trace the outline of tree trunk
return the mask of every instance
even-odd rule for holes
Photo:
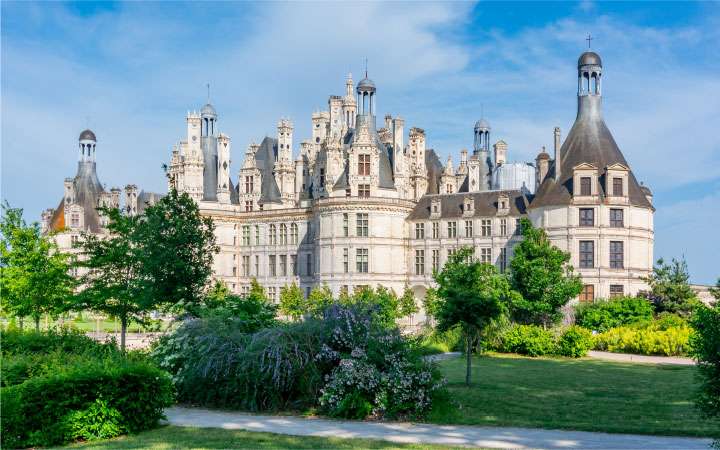
[[[23,317],[19,317],[19,328],[22,333],[24,330],[24,319]]]
[[[125,352],[126,346],[126,341],[127,321],[127,317],[123,316],[121,319],[121,351],[124,355]]]
[[[469,333],[466,333],[466,377],[465,381],[467,386],[470,386],[471,382],[471,355],[472,351],[471,338]]]
[[[35,331],[38,332],[40,331],[40,316],[36,316],[34,317],[35,327]]]

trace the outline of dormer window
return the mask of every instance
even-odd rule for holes
[[[441,215],[441,202],[439,198],[433,198],[431,202],[431,208],[430,206],[431,216],[433,218],[439,218]]]
[[[510,206],[510,200],[508,196],[504,194],[502,194],[498,196],[497,207],[498,208],[497,213],[499,215],[505,215],[509,214]]]
[[[623,179],[619,177],[613,177],[612,180],[612,195],[615,196],[624,196],[623,191],[624,193],[623,186]]]
[[[606,194],[612,203],[623,203],[627,201],[628,189],[629,169],[622,164],[616,163],[606,167],[605,184]]]
[[[573,196],[576,201],[583,203],[598,200],[600,187],[598,181],[599,177],[597,167],[588,163],[581,163],[573,168]]]
[[[474,199],[470,197],[466,197],[463,201],[462,212],[463,210],[463,215],[468,216],[469,216],[473,215],[474,211]]]

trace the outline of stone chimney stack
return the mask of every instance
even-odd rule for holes
[[[559,127],[554,127],[554,151],[555,173],[555,179],[558,180],[561,174],[561,157],[560,153],[561,141],[561,131]]]

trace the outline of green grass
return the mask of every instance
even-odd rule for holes
[[[225,449],[229,448],[238,449],[357,449],[361,448],[376,449],[449,449],[454,447],[431,445],[409,444],[399,444],[383,441],[364,439],[348,439],[281,435],[269,433],[219,429],[180,427],[168,426],[134,435],[108,440],[70,445],[69,448],[96,449],[135,449],[139,448],[160,450],[167,449]]]
[[[581,360],[519,357],[515,355],[494,355],[473,359],[473,384],[469,387],[464,386],[465,358],[454,358],[440,363],[448,382],[450,398],[436,403],[427,421],[432,423],[492,426],[509,426],[645,434],[699,436],[720,436],[720,423],[702,419],[692,403],[697,384],[695,367],[646,364],[629,364],[585,359]]]

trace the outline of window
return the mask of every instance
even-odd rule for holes
[[[623,179],[621,178],[615,177],[613,178],[612,191],[612,195],[615,196],[623,196]]]
[[[491,248],[487,247],[483,247],[482,249],[481,247],[480,262],[483,263],[491,263]]]
[[[247,194],[253,193],[254,188],[253,177],[254,176],[246,176],[245,179],[245,193],[249,193]]]
[[[358,175],[365,176],[370,176],[370,155],[366,154],[358,155]]]
[[[439,222],[433,222],[432,225],[432,235],[433,239],[437,239],[440,237],[439,226],[440,225]]]
[[[424,275],[425,271],[425,257],[424,250],[416,250],[415,253],[415,274],[418,275]]]
[[[517,218],[515,220],[515,232],[513,232],[517,235],[521,235],[522,234],[522,230],[521,219]]]
[[[491,235],[491,220],[489,219],[482,219],[481,224],[481,234],[486,237]]]
[[[306,257],[306,271],[308,276],[311,276],[312,274],[312,254],[307,254]]]
[[[359,237],[368,237],[369,233],[369,222],[368,213],[356,213],[356,235]]]
[[[623,285],[610,284],[610,292],[609,297],[611,298],[622,297],[624,294],[624,289]]]
[[[255,258],[255,274],[256,276],[260,276],[260,259],[259,255],[256,255]]]
[[[242,274],[245,278],[246,277],[250,276],[250,256],[248,255],[243,255],[242,258]]]
[[[591,227],[594,226],[594,208],[579,208],[579,226],[587,226]]]
[[[280,275],[283,276],[287,276],[287,255],[280,255]]]
[[[448,222],[447,226],[448,230],[448,238],[455,238],[457,235],[457,223],[455,222]]]
[[[425,224],[423,223],[416,223],[415,226],[415,238],[418,239],[424,239],[425,235]]]
[[[610,209],[610,226],[613,227],[620,227],[620,228],[624,227],[624,213],[622,209]]]
[[[232,275],[233,277],[237,276],[237,266],[233,266],[232,269]]]
[[[276,255],[269,255],[269,276],[273,276],[271,277],[277,276],[276,257]]]
[[[347,237],[349,234],[349,215],[348,213],[344,213],[343,216],[343,236]]]
[[[277,226],[274,224],[270,224],[269,229],[269,244],[272,245],[277,245]]]
[[[325,170],[326,169],[322,168],[320,170],[320,180],[319,184],[320,184],[319,188],[322,189],[324,188],[325,182]]]
[[[465,237],[472,237],[473,235],[473,222],[470,220],[466,220],[465,223]]]
[[[80,217],[78,213],[72,213],[71,216],[71,227],[79,227],[80,225]]]
[[[591,178],[589,177],[581,177],[580,182],[581,186],[581,190],[580,194],[583,196],[590,196],[591,194]]]
[[[71,245],[74,246],[78,244],[79,240],[79,236],[77,235],[71,235]]]
[[[447,255],[448,259],[452,257],[452,256],[457,250],[458,249],[450,248],[447,251]]]
[[[260,227],[259,225],[255,225],[255,243],[256,245],[260,245],[261,240],[260,239],[261,234],[260,231]]]
[[[499,269],[500,273],[505,273],[507,266],[507,255],[506,248],[501,248],[500,250],[500,254],[498,260]]]
[[[242,286],[241,287],[241,294],[243,297],[247,297],[249,294],[250,290],[250,286],[248,285],[244,285]]]
[[[290,255],[290,264],[291,268],[290,268],[292,276],[297,276],[297,255]]]
[[[624,246],[622,241],[610,241],[610,268],[622,269],[624,266]]]
[[[245,201],[245,210],[246,212],[250,212],[253,211],[253,201],[249,200],[251,201]]]
[[[588,302],[590,303],[594,301],[594,285],[593,285],[587,284],[589,285],[584,285],[580,294],[579,299],[580,302]]]
[[[343,248],[343,269],[344,273],[348,273],[349,271],[349,249],[347,248]]]
[[[357,272],[362,273],[368,273],[368,249],[356,249],[356,268]]]
[[[433,271],[439,271],[440,267],[440,253],[439,249],[433,249],[432,252],[432,267]]]
[[[506,236],[507,234],[507,219],[501,219],[500,222],[500,235],[502,236]]]
[[[288,233],[287,224],[282,223],[280,226],[280,244],[286,245],[288,242]]]
[[[290,228],[291,232],[291,243],[293,244],[297,244],[298,242],[298,226],[296,223],[292,223]]]
[[[370,185],[368,184],[359,184],[358,187],[358,196],[362,198],[369,198],[370,196]]]
[[[269,287],[268,290],[268,296],[270,300],[274,303],[277,303],[277,299],[276,292],[277,292],[276,287]]]
[[[242,244],[247,246],[250,245],[250,226],[248,225],[243,225],[242,230]]]
[[[580,259],[579,263],[580,268],[590,268],[594,267],[594,241],[580,241]]]

